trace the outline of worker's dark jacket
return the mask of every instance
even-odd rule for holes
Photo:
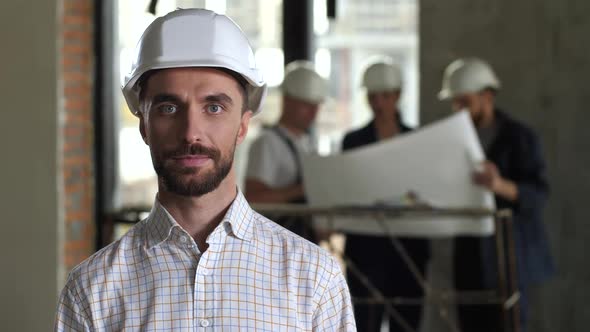
[[[514,238],[519,287],[525,287],[529,284],[540,282],[550,277],[554,272],[554,267],[550,252],[546,231],[542,219],[543,210],[548,194],[548,185],[545,172],[545,165],[538,139],[532,130],[501,111],[496,109],[495,118],[498,128],[497,136],[486,152],[487,159],[493,162],[498,168],[502,176],[514,182],[518,188],[518,202],[512,203],[496,196],[497,209],[510,208],[513,212]],[[455,240],[455,277],[458,288],[462,289],[480,286],[491,288],[497,286],[496,251],[495,243],[493,237],[481,238],[466,237]],[[475,277],[470,273],[461,273],[472,267],[478,269],[481,277],[479,281],[470,278]]]

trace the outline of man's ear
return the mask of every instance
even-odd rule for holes
[[[139,130],[143,140],[146,145],[149,145],[147,140],[147,136],[145,126],[146,125],[145,120],[145,116],[143,112],[139,112]]]
[[[240,124],[237,137],[236,144],[241,144],[244,140],[247,134],[249,125],[249,122],[253,114],[253,112],[249,110],[245,111],[241,116]]]

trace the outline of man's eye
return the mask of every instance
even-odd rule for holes
[[[168,104],[164,104],[159,106],[158,107],[158,111],[164,114],[171,114],[176,112],[177,110],[177,106]]]
[[[212,104],[207,106],[207,112],[215,114],[222,112],[223,110],[222,106],[216,104]]]

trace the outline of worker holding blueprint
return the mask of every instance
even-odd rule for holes
[[[363,74],[363,87],[366,88],[368,101],[374,116],[372,121],[364,127],[346,134],[343,141],[343,150],[347,150],[389,139],[412,130],[402,122],[397,105],[402,90],[402,77],[399,68],[388,59],[369,65]],[[408,297],[423,297],[423,291],[409,269],[393,246],[389,237],[384,235],[376,236],[361,234],[347,233],[345,253],[371,282],[387,297],[403,296]],[[383,304],[376,304],[354,303],[355,317],[359,331],[381,331],[384,309]],[[428,240],[415,238],[400,238],[400,241],[423,274],[429,255]],[[357,275],[349,270],[346,274],[352,296],[359,298],[366,298],[370,296],[370,292]],[[421,316],[422,310],[421,306],[401,306],[397,308],[404,319],[413,329],[417,329]],[[396,320],[390,319],[390,331],[403,331]]]
[[[510,208],[514,214],[514,236],[521,309],[521,331],[526,331],[527,313],[527,289],[533,283],[544,281],[553,273],[554,267],[550,256],[548,243],[544,227],[541,219],[543,207],[548,194],[548,186],[544,172],[545,168],[538,138],[532,130],[499,109],[495,105],[496,96],[500,89],[500,82],[490,66],[484,61],[474,58],[458,59],[449,65],[444,74],[440,99],[451,100],[453,111],[468,111],[474,124],[487,160],[476,165],[473,174],[473,182],[494,194],[497,208]],[[477,237],[463,236],[456,238],[454,255],[455,287],[460,290],[477,290],[497,287],[496,255],[495,244],[492,237]],[[462,331],[502,331],[499,307],[495,305],[464,305],[458,307],[459,320]]]

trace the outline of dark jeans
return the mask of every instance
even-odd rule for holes
[[[472,237],[458,237],[455,241],[454,263],[455,287],[458,291],[466,291],[490,289],[492,285],[488,285],[483,281],[490,278],[484,278],[484,270],[482,266],[483,262],[481,258],[480,239]],[[504,325],[504,317],[502,307],[498,304],[492,304],[488,305],[458,305],[457,308],[459,326],[462,332],[480,331],[483,332],[505,332]],[[528,299],[526,286],[520,285],[519,288],[520,293],[519,306],[520,311],[519,320],[520,332],[526,332],[527,320]],[[513,317],[509,316],[511,327],[513,321]]]
[[[480,332],[501,332],[505,331],[504,326],[504,319],[502,310],[499,305],[460,305],[457,307],[460,331],[465,332],[469,332],[473,331]],[[527,322],[527,307],[526,303],[527,299],[526,293],[520,290],[521,296],[519,304],[520,310],[520,332],[526,332]],[[510,327],[512,327],[512,323],[510,323]],[[510,328],[507,332],[512,330]]]
[[[381,291],[385,297],[419,297],[423,296],[423,292],[418,283],[417,283],[405,264],[400,265],[399,262],[389,263],[385,261],[380,265],[368,267],[358,266],[361,270],[363,274],[367,276],[373,285]],[[381,325],[385,311],[382,304],[371,305],[354,303],[354,309],[355,317],[358,331],[380,331]],[[394,307],[410,327],[417,329],[422,315],[422,305],[399,305]],[[353,298],[366,298],[371,296],[369,291],[351,271],[347,271],[347,275],[350,291]],[[394,318],[388,315],[389,321],[390,331],[404,331]],[[419,267],[424,274],[424,263],[420,263]]]

